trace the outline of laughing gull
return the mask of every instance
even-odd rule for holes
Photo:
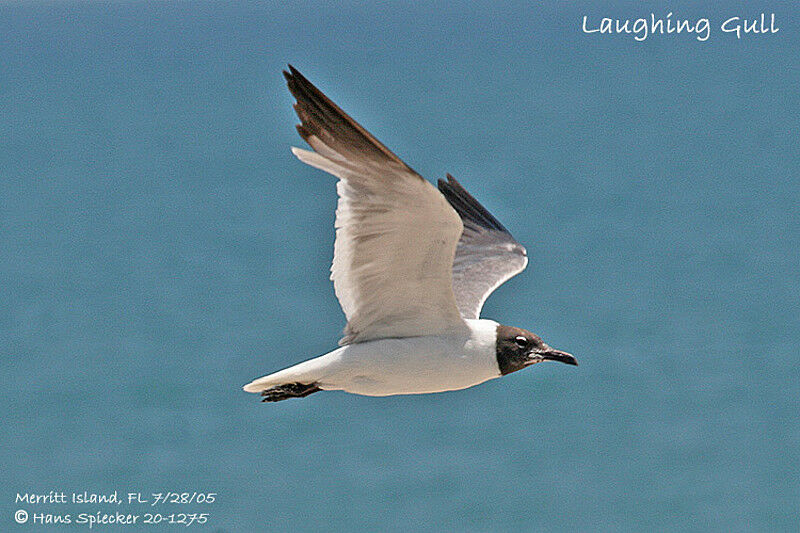
[[[292,153],[302,161],[337,177],[336,235],[331,275],[336,295],[348,321],[338,349],[255,380],[243,387],[246,392],[260,393],[266,402],[302,397],[321,390],[338,390],[369,396],[433,393],[467,388],[549,359],[576,366],[577,360],[570,354],[552,348],[530,331],[478,318],[485,300],[497,287],[524,269],[528,262],[525,248],[449,174],[435,188],[338,107],[290,64],[286,77],[289,90],[296,99],[295,110],[301,122],[296,129],[314,151],[292,148]]]

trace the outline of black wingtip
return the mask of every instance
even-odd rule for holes
[[[298,128],[300,135],[308,142],[310,137],[325,137],[327,148],[337,153],[344,159],[365,159],[381,164],[391,164],[415,175],[413,170],[326,96],[323,92],[307,79],[291,64],[287,64],[288,71],[283,71],[289,91],[296,99],[294,106],[296,112],[301,121],[302,129]]]
[[[446,176],[448,185],[454,185],[458,188],[465,191],[466,192],[463,187],[451,174],[447,173]],[[439,180],[442,181],[444,180]]]
[[[300,124],[299,124],[295,126],[297,130],[299,135],[306,141],[313,135],[312,132],[307,129],[307,128]]]
[[[293,95],[294,96],[299,99],[298,94],[303,86],[314,86],[292,65],[288,63],[288,71],[283,69],[283,74],[286,80],[288,88]]]
[[[287,63],[287,69],[289,70],[283,70],[282,72],[287,81],[291,81],[292,79],[298,71],[295,68],[291,63]]]
[[[471,221],[483,227],[507,233],[509,233],[507,229],[485,208],[470,194],[463,187],[449,172],[446,176],[448,181],[438,179],[438,188],[446,198],[451,205],[458,213],[462,219]]]
[[[288,72],[284,70],[283,73],[289,83],[296,83],[302,85],[307,85],[315,88],[316,89],[310,81],[292,65],[288,63]]]

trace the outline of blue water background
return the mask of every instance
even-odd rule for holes
[[[209,490],[220,494],[213,505],[160,508],[210,512],[209,531],[299,530],[790,531],[800,528],[800,58],[800,8],[789,2],[555,4],[490,2],[423,6],[416,3],[239,3],[37,2],[0,5],[0,345],[2,388],[0,530],[12,530],[16,492]],[[451,172],[528,247],[532,264],[487,301],[484,316],[531,329],[579,358],[579,368],[548,363],[469,390],[444,394],[376,399],[331,392],[266,406],[239,389],[249,379],[333,349],[345,322],[327,276],[333,246],[334,179],[293,159],[288,147],[301,144],[281,70],[290,61],[420,173],[433,180]],[[580,17],[665,15],[712,19],[712,36],[704,44],[687,35],[647,38],[581,34]],[[718,32],[723,19],[776,12],[780,33],[739,39]],[[41,505],[27,510],[76,513],[93,507]]]

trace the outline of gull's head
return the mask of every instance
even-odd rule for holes
[[[496,351],[497,361],[502,375],[508,374],[537,363],[548,360],[561,362],[572,365],[578,365],[577,360],[569,353],[554,349],[544,343],[539,336],[520,328],[498,325],[496,335]]]

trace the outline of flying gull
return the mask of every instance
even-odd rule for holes
[[[337,177],[336,235],[331,275],[336,295],[348,321],[338,349],[255,380],[243,387],[246,392],[260,393],[267,403],[304,396],[323,390],[339,390],[367,396],[432,393],[467,388],[549,359],[576,366],[577,360],[568,353],[550,348],[540,337],[524,329],[504,325],[478,317],[485,300],[497,287],[526,268],[528,261],[525,248],[449,174],[435,188],[338,107],[291,65],[285,75],[290,92],[296,99],[295,110],[301,122],[296,129],[314,151],[292,148],[292,153],[302,161]]]

